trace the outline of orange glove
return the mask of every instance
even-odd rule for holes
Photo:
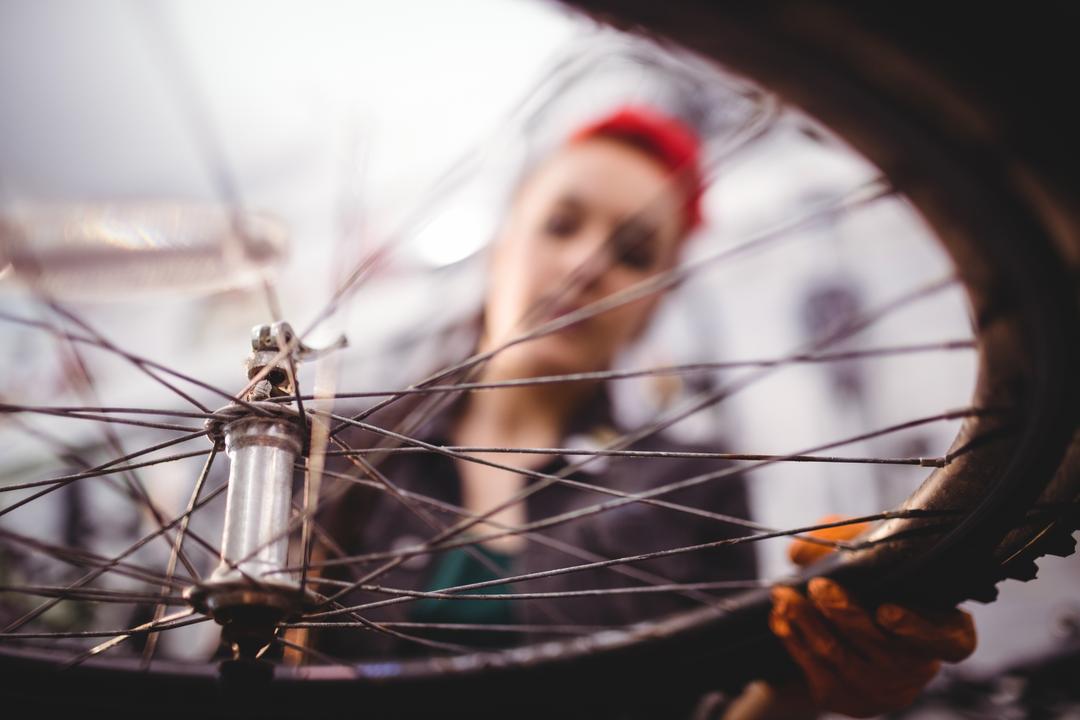
[[[836,549],[828,545],[814,543],[796,538],[788,548],[789,559],[798,566],[805,567],[821,559]],[[852,539],[870,528],[871,522],[858,522],[839,525],[818,529],[807,534],[813,537],[831,541],[843,541]],[[830,515],[818,520],[818,525],[842,522],[845,518],[840,515]]]
[[[974,624],[970,614],[957,609],[936,613],[917,612],[894,604],[883,604],[872,613],[863,608],[838,584],[825,578],[814,578],[808,583],[808,597],[789,587],[778,586],[772,591],[773,607],[770,617],[770,627],[802,670],[815,703],[821,708],[856,717],[869,717],[908,706],[938,671],[941,661],[956,662],[970,655],[976,644]],[[799,551],[792,547],[792,557],[817,559],[827,553]],[[831,528],[831,539],[849,539],[856,531]],[[803,542],[802,546],[816,549],[820,547]]]

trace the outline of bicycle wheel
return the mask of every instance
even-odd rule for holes
[[[1075,499],[1075,476],[1065,471],[1050,484],[1075,428],[1076,381],[1069,375],[1078,353],[1075,297],[1063,258],[1074,258],[1064,246],[1079,223],[1060,204],[1075,173],[1048,162],[1019,106],[1007,105],[1017,92],[979,66],[957,58],[942,41],[960,19],[934,12],[934,25],[918,26],[915,13],[904,21],[835,3],[813,9],[801,3],[787,3],[782,13],[746,13],[673,5],[660,17],[633,4],[587,4],[593,12],[614,13],[619,22],[640,25],[740,69],[812,113],[878,165],[895,186],[928,217],[953,260],[978,320],[979,381],[972,407],[1009,411],[967,418],[947,466],[932,473],[908,504],[929,516],[891,521],[877,537],[905,533],[906,541],[886,543],[846,556],[828,571],[865,595],[948,603],[970,596],[984,596],[999,578],[1023,571],[1039,552],[1066,552],[1069,526],[1052,507]],[[347,674],[336,666],[281,668],[275,681],[241,703],[254,713],[299,713],[326,702],[417,712],[468,700],[476,712],[500,712],[530,697],[527,714],[543,711],[545,689],[582,695],[582,709],[625,704],[642,708],[657,681],[686,693],[743,683],[749,678],[781,671],[783,655],[765,628],[766,596],[759,591],[728,600],[723,612],[710,607],[644,625],[537,646],[451,658],[353,665]],[[96,703],[121,713],[135,697],[176,696],[176,712],[220,709],[215,668],[184,668],[159,662],[157,674],[138,674],[138,662],[102,660],[53,676],[54,658],[12,651],[3,653],[4,672],[23,688],[63,681],[70,694],[57,703]],[[1013,144],[1011,134],[973,137],[964,123],[971,104],[989,117],[1012,122],[1026,145]],[[1000,95],[973,100],[950,74],[975,67]],[[930,67],[911,66],[921,42],[934,42],[939,53]],[[922,105],[926,93],[942,93],[954,105]],[[964,512],[962,522],[940,529],[941,513]],[[913,597],[909,579],[918,574],[929,593]],[[895,70],[872,75],[867,57]],[[1026,515],[1039,502],[1047,506],[1042,514]],[[1060,140],[1066,133],[1046,132],[1045,137]]]

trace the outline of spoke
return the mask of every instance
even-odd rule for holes
[[[206,504],[222,493],[228,485],[222,485],[210,493],[191,510],[179,516],[158,529],[145,536],[100,567],[85,575],[69,587],[74,590],[86,585],[106,572],[111,570],[125,558],[129,556],[157,537],[165,534],[166,530],[180,523],[193,512]],[[56,598],[36,608],[13,621],[3,628],[3,632],[11,632],[18,629],[39,616],[58,603],[62,598]],[[12,535],[6,531],[0,530],[3,535]]]
[[[428,623],[400,621],[382,623],[384,627],[427,630],[452,630],[490,632],[537,633],[582,635],[611,630],[621,629],[621,626],[609,625],[546,625],[511,624]],[[286,628],[311,629],[359,629],[364,627],[361,623],[349,622],[296,622],[285,624]]]
[[[938,342],[827,353],[803,353],[774,358],[684,364],[641,369],[596,371],[524,378],[500,381],[463,383],[448,385],[433,385],[401,389],[342,393],[335,394],[335,399],[351,399],[384,397],[396,395],[424,395],[467,391],[525,387],[538,385],[619,380],[653,376],[694,374],[736,369],[771,367],[794,364],[824,363],[929,352],[968,350],[977,347],[973,340],[952,340]],[[289,397],[274,400],[288,401]]]
[[[122,632],[111,639],[96,646],[66,663],[65,667],[69,668],[75,666],[120,644],[136,634],[170,629],[182,626],[176,622],[183,620],[194,614],[195,610],[190,607],[163,617],[159,620],[154,620]],[[209,621],[209,617],[192,618],[185,624],[192,624]]]
[[[86,472],[95,472],[109,468],[121,462],[141,456],[151,452],[178,444],[207,434],[205,430],[157,444],[136,452],[130,453],[92,468]],[[0,510],[0,517],[24,505],[80,479],[78,476],[52,485],[37,493]]]
[[[880,464],[931,467],[943,467],[948,460],[944,457],[914,457],[900,458],[793,455],[675,451],[646,451],[569,448],[501,447],[471,446],[439,446],[448,451],[464,454],[484,453],[558,455],[569,456],[605,456],[643,458],[683,458],[739,461],[776,460],[780,462],[818,462],[844,464]],[[390,454],[433,453],[437,451],[421,446],[402,446],[389,448],[374,448],[328,451],[327,456],[360,456]]]
[[[47,632],[37,633],[0,633],[0,640],[17,639],[58,639],[108,637],[123,636],[124,638],[133,636],[148,635],[204,622],[211,619],[207,617],[202,617],[183,619],[194,611],[187,610],[169,617],[177,618],[175,621],[163,622],[153,626],[145,625],[129,629],[97,631]]]
[[[198,457],[212,453],[213,449],[206,449],[192,452],[176,454],[139,463],[111,467],[62,476],[46,480],[34,481],[23,483],[7,485],[0,487],[0,493],[51,485],[64,484],[86,478],[103,476],[134,469],[147,467],[193,457]]]
[[[671,583],[666,585],[601,588],[568,591],[464,594],[446,591],[418,591],[374,585],[362,585],[358,589],[365,591],[396,596],[423,599],[502,601],[512,600],[553,599],[615,595],[682,592],[689,590],[718,590],[751,589],[770,586],[770,582],[755,580],[747,581],[708,581],[692,583]]]
[[[71,411],[59,411],[42,408],[32,408],[4,403],[0,403],[0,413],[28,412],[75,419],[92,420],[97,422],[128,425],[158,429],[171,430],[183,432],[197,432],[199,428],[168,423],[158,423],[96,414]]]
[[[154,602],[164,597],[171,605],[186,602],[180,595],[167,595],[102,589],[96,588],[83,588],[75,590],[62,586],[18,585],[10,586],[0,586],[0,592],[8,592],[45,597],[58,597],[65,600],[76,600],[90,602],[130,604],[145,602]]]
[[[104,413],[137,414],[178,417],[197,419],[211,419],[218,417],[212,412],[196,412],[167,409],[158,409],[142,407],[73,406],[31,406],[6,404],[0,403],[0,412],[23,412],[53,414],[82,413]]]
[[[156,607],[153,617],[153,622],[160,622],[164,615],[168,604],[168,590],[174,575],[178,558],[180,554],[191,516],[195,508],[204,485],[208,477],[217,454],[216,447],[207,458],[202,470],[195,483],[178,530],[166,569],[166,581],[162,586],[161,592],[162,598]],[[148,668],[156,648],[158,635],[154,634],[147,638],[143,656],[143,669]]]
[[[788,537],[824,529],[897,518],[926,517],[954,517],[963,515],[962,511],[941,511],[908,510],[884,512],[830,523],[822,523],[793,529],[732,538],[633,555],[550,570],[522,574],[496,580],[473,583],[440,589],[442,593],[455,593],[542,578],[552,577],[621,564],[631,563],[728,546],[734,546],[779,537]],[[308,620],[367,610],[385,606],[411,602],[418,598],[410,596],[399,596],[390,599],[365,603],[344,608],[306,614],[303,619]]]

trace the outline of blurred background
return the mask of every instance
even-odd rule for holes
[[[914,209],[895,196],[838,214],[820,211],[876,179],[876,170],[823,128],[747,80],[679,51],[602,28],[551,4],[481,0],[462,2],[76,2],[6,0],[0,8],[0,346],[0,402],[12,405],[106,405],[180,409],[184,402],[112,354],[91,350],[79,353],[93,382],[87,382],[69,345],[29,321],[70,328],[41,302],[44,296],[69,307],[115,345],[234,393],[242,386],[251,325],[272,321],[272,303],[299,330],[317,322],[307,341],[318,348],[345,334],[350,346],[336,357],[336,391],[396,390],[469,353],[468,327],[482,298],[486,255],[513,187],[527,168],[579,124],[627,101],[655,104],[693,124],[707,141],[706,224],[688,247],[687,263],[701,262],[803,217],[815,217],[762,249],[707,264],[667,298],[649,334],[619,362],[622,368],[782,357],[833,328],[950,272],[949,262]],[[674,438],[744,452],[787,453],[968,404],[974,376],[974,353],[961,349],[842,362],[790,365],[723,403],[669,429]],[[863,514],[897,506],[927,474],[921,467],[785,463],[749,474],[753,520],[774,527],[806,526],[827,513]],[[984,677],[1074,639],[1080,614],[1074,591],[1080,568],[1074,559],[1046,558],[1037,584],[1003,583],[1000,603],[976,607],[980,650],[945,676]],[[3,517],[0,525],[33,536],[114,552],[151,527],[151,520],[98,483],[87,481]],[[0,473],[8,484],[70,471],[72,454],[98,461],[112,456],[97,423],[25,413],[0,415]],[[963,293],[956,287],[906,307],[839,346],[839,350],[969,340],[972,334]],[[613,382],[618,421],[633,428],[690,395],[742,376],[738,369]],[[836,454],[884,457],[937,457],[945,454],[958,425],[942,421],[840,448]],[[192,458],[146,469],[147,484],[163,507],[181,510],[202,459]],[[775,578],[789,571],[783,539],[758,545],[763,574]],[[123,428],[126,449],[142,448],[169,436],[158,429]],[[198,655],[196,634],[165,639],[174,655]],[[3,558],[9,579],[33,558]],[[354,271],[373,255],[379,259],[354,283]],[[323,312],[346,285],[350,290],[330,315]],[[212,408],[225,401],[193,387]],[[313,367],[304,367],[300,383],[312,386]],[[74,622],[57,609],[55,625]]]

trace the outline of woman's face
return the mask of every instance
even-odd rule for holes
[[[666,167],[651,156],[621,141],[600,137],[565,145],[523,182],[494,248],[485,311],[485,347],[496,347],[530,329],[629,287],[675,265],[683,232],[685,198]],[[501,376],[513,377],[607,369],[618,350],[642,331],[659,299],[655,293],[590,318],[549,335],[507,349],[495,357],[490,368]]]

